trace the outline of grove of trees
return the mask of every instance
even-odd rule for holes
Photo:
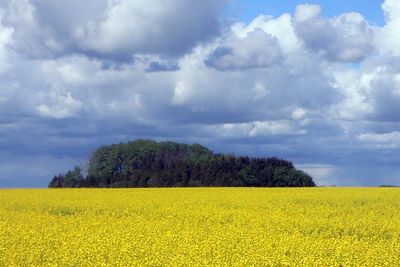
[[[115,144],[98,148],[91,156],[87,168],[87,175],[83,175],[81,170],[78,166],[72,171],[54,176],[48,187],[161,187],[236,186],[271,187],[292,187],[315,186],[312,177],[302,171],[295,168],[291,162],[276,158],[250,158],[246,156],[237,156],[226,154],[216,154],[205,147],[198,144],[189,145],[172,142],[158,142],[150,140],[137,140],[123,144]]]

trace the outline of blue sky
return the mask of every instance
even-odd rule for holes
[[[400,33],[400,0],[370,1],[311,1],[153,0],[144,5],[140,0],[87,0],[46,1],[32,0],[0,0],[0,187],[46,187],[53,175],[86,163],[90,155],[98,146],[141,138],[203,144],[214,151],[253,156],[277,156],[293,161],[297,167],[311,174],[319,185],[372,186],[383,184],[400,184]]]
[[[240,19],[247,22],[251,21],[255,17],[260,14],[269,14],[273,16],[278,16],[284,13],[294,13],[296,5],[307,3],[320,5],[323,10],[323,15],[329,17],[336,16],[348,12],[357,12],[362,14],[369,21],[378,25],[384,25],[384,17],[381,8],[382,0],[367,0],[369,1],[362,0],[340,1],[307,1],[291,0],[283,1],[261,0],[238,0],[234,5],[234,11]]]

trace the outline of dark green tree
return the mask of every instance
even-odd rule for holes
[[[238,157],[233,155],[215,154],[210,150],[198,144],[190,145],[171,142],[157,142],[150,140],[138,140],[124,144],[115,144],[98,148],[91,156],[87,167],[88,173],[87,177],[83,177],[81,169],[77,167],[63,175],[55,175],[48,187],[142,187],[205,186],[316,186],[308,174],[296,169],[291,162],[276,158],[260,158]]]

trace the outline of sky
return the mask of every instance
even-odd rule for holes
[[[279,1],[279,2],[271,0],[238,0],[233,4],[231,9],[241,21],[250,22],[257,16],[261,14],[266,14],[274,16],[279,16],[285,13],[295,13],[297,5],[306,4],[312,4],[321,6],[323,9],[322,14],[329,17],[338,16],[343,13],[356,12],[362,14],[362,16],[372,24],[384,26],[385,20],[384,15],[381,8],[382,0],[367,0],[369,1],[361,0],[337,1],[316,0],[312,1],[292,0]]]
[[[358,186],[374,186],[384,184],[400,185],[400,0],[307,1],[217,0],[154,0],[145,2],[133,0],[90,0],[84,1],[0,0],[0,187],[46,187],[53,175],[86,163],[90,155],[98,146],[132,140],[139,138],[203,144],[215,152],[258,157],[278,156],[293,161],[296,166],[312,175],[318,185]]]

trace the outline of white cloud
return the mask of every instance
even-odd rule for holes
[[[384,12],[385,17],[387,22],[398,20],[400,19],[399,14],[400,16],[400,2],[397,0],[385,0],[382,5],[382,9]]]
[[[178,81],[174,89],[174,93],[172,101],[173,104],[178,104],[176,105],[183,104],[190,96],[190,90],[187,90],[185,87],[189,86],[186,84],[186,86],[183,82],[179,81]]]
[[[43,98],[48,98],[51,104],[40,104],[38,107],[39,114],[45,117],[49,117],[58,119],[72,117],[77,116],[77,112],[81,109],[82,103],[71,96],[71,92],[65,92],[61,93],[56,91],[48,92],[45,93],[46,96]]]
[[[233,35],[224,41],[219,47],[214,50],[206,60],[206,64],[219,70],[238,70],[252,68],[265,68],[274,65],[282,60],[279,44],[276,38],[260,29],[255,29],[254,31],[250,32],[243,38]]]
[[[292,24],[292,16],[289,14],[284,14],[276,18],[270,17],[271,16],[260,15],[248,24],[238,23],[231,26],[231,31],[240,38],[245,38],[251,32],[258,30],[262,30],[267,34],[273,36],[278,42],[282,52],[285,54],[296,51],[302,47],[294,31]]]
[[[363,17],[363,16],[357,13],[346,13],[334,18],[328,19],[321,17],[320,11],[320,7],[315,5],[301,5],[297,7],[294,22],[296,32],[298,36],[305,44],[309,49],[320,53],[328,59],[333,61],[346,62],[358,62],[369,55],[373,49],[373,29]]]
[[[357,139],[361,141],[371,145],[372,143],[372,148],[385,149],[399,149],[400,147],[400,132],[396,131],[388,133],[364,133],[357,135]]]
[[[304,171],[313,177],[318,186],[330,186],[335,184],[337,177],[334,176],[338,174],[336,172],[335,166],[323,164],[300,164],[296,165],[296,167]]]
[[[295,19],[299,22],[307,21],[307,20],[319,18],[321,13],[321,7],[318,5],[304,4],[302,5],[298,5],[296,8]]]
[[[11,0],[9,2],[4,15],[3,22],[6,26],[12,29],[12,47],[19,52],[23,53],[23,54],[35,57],[41,57],[49,55],[52,50],[57,51],[62,49],[62,44],[56,41],[51,34],[51,29],[47,27],[41,27],[36,18],[36,7],[28,0]]]
[[[296,108],[293,112],[292,114],[292,118],[297,120],[305,118],[307,114],[307,111],[305,109],[301,108]]]
[[[398,57],[386,56],[374,57],[364,61],[360,69],[338,70],[335,74],[336,79],[345,96],[344,101],[338,103],[337,110],[337,114],[341,117],[347,119],[361,119],[373,121],[398,121],[400,118],[399,116],[400,108],[398,104],[400,100],[400,80],[399,76],[400,66],[398,62]]]
[[[289,136],[303,135],[307,133],[308,130],[302,129],[300,125],[290,123],[290,121],[285,121],[282,120],[278,121],[255,121],[244,123],[228,123],[215,126],[215,131],[219,133],[221,137],[238,138],[254,138],[263,137],[280,136],[284,135]]]
[[[12,29],[5,27],[1,22],[4,16],[4,12],[1,8],[0,11],[0,76],[10,68],[10,66],[8,60],[8,51],[7,46],[11,44],[11,36],[13,32]]]
[[[203,2],[175,0],[166,2],[157,0],[149,2],[145,5],[139,1],[115,1],[110,5],[105,15],[105,19],[99,22],[90,21],[81,28],[76,29],[76,36],[84,48],[106,54],[119,53],[167,54],[180,54],[186,51],[195,45],[198,41],[202,41],[212,36],[218,32],[218,15],[222,7],[223,1],[209,1]],[[207,23],[202,19],[207,16]]]
[[[386,23],[383,28],[377,29],[376,45],[378,50],[383,54],[390,53],[397,56],[400,56],[400,37],[399,33],[400,23],[400,2],[397,0],[387,0],[382,4],[382,8],[384,12],[386,20]]]
[[[289,135],[304,134],[307,132],[304,130],[298,130],[296,131],[290,123],[286,122],[273,122],[275,121],[269,122],[264,122],[256,121],[258,122],[254,122],[253,127],[249,133],[249,137],[268,135]]]
[[[142,1],[112,0],[86,1],[69,0],[61,2],[50,2],[35,0],[11,0],[6,8],[5,18],[6,26],[13,28],[13,48],[18,52],[33,58],[61,56],[68,54],[81,53],[97,57],[106,57],[121,60],[129,60],[134,54],[149,54],[173,56],[178,56],[188,52],[195,46],[214,37],[219,33],[220,23],[220,17],[227,0],[208,0],[200,2],[196,1],[176,0],[167,1],[155,0],[143,5]]]
[[[265,84],[264,84],[260,82],[255,82],[253,87],[251,91],[253,92],[250,92],[254,95],[253,99],[256,101],[258,100],[265,99],[269,94],[269,92]]]

